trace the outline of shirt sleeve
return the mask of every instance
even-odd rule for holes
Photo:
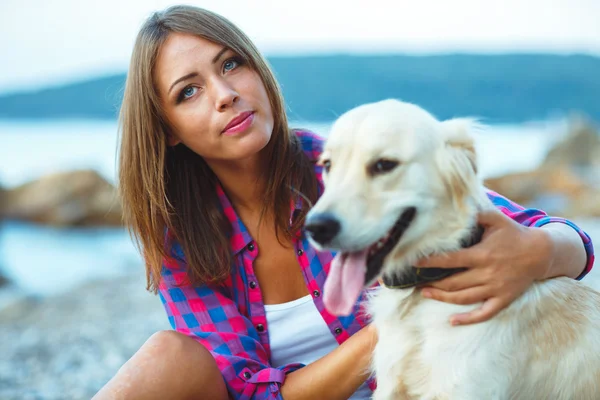
[[[168,316],[169,321],[173,329],[194,339],[207,348],[213,356],[222,374],[230,395],[234,399],[270,400],[281,399],[280,388],[284,381],[286,374],[305,366],[302,364],[292,364],[273,369],[269,364],[269,357],[259,340],[257,331],[249,319],[241,315],[235,302],[227,295],[227,291],[216,285],[193,286],[187,283],[186,265],[181,259],[167,258],[163,264],[159,294]]]
[[[525,208],[518,204],[506,198],[495,192],[488,189],[487,194],[492,203],[503,213],[522,225],[532,227],[540,227],[549,223],[563,223],[573,228],[580,236],[583,242],[587,257],[587,261],[585,267],[580,275],[576,279],[580,280],[591,271],[594,263],[594,251],[592,241],[589,235],[572,222],[563,218],[549,216],[544,212],[538,209],[530,208]]]

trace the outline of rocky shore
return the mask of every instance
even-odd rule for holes
[[[5,400],[50,399],[62,400],[90,399],[117,371],[124,362],[156,331],[170,328],[167,318],[159,298],[145,290],[145,278],[141,275],[90,283],[68,293],[44,299],[24,298],[0,311],[0,398]]]

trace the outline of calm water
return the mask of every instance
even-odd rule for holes
[[[55,229],[11,222],[0,225],[0,269],[17,285],[27,291],[40,294],[56,293],[91,279],[142,271],[141,261],[127,234],[122,229]],[[0,186],[12,187],[47,173],[78,168],[94,168],[110,181],[114,183],[116,174],[115,159],[117,152],[117,136],[116,123],[88,121],[14,122],[0,121]],[[507,126],[495,126],[477,136],[480,159],[480,168],[484,177],[533,168],[540,163],[550,145],[562,132],[562,125],[555,123]],[[301,124],[324,136],[328,133],[329,124]]]

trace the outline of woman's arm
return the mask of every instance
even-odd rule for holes
[[[551,256],[553,265],[549,270],[543,270],[542,275],[535,278],[546,278],[558,276],[566,276],[581,279],[592,270],[594,259],[594,251],[591,238],[573,222],[563,218],[550,216],[541,210],[533,208],[526,208],[512,201],[493,191],[487,190],[488,197],[497,208],[509,218],[523,226],[534,228],[550,229],[552,231],[545,237],[550,240],[549,246],[553,247]],[[558,255],[561,259],[554,259]],[[550,249],[545,246],[546,251]]]
[[[306,366],[287,375],[286,379],[281,389],[281,393],[284,399],[289,400],[317,399],[340,400],[348,399],[369,376],[369,368],[371,360],[371,355],[377,340],[376,331],[371,325],[367,325],[330,353],[318,360]]]
[[[546,279],[561,276],[567,276],[575,279],[586,273],[587,261],[587,253],[580,235],[572,227],[562,223],[549,223],[542,226],[537,232],[542,236],[540,240],[548,242],[543,247],[548,248],[548,260],[541,263],[542,269],[538,275],[539,279]]]
[[[480,244],[442,256],[434,256],[420,262],[420,267],[440,267],[445,268],[468,267],[466,271],[434,283],[422,291],[424,296],[438,300],[458,304],[483,303],[480,307],[468,313],[451,316],[451,324],[466,324],[480,322],[490,319],[522,294],[534,281],[562,275],[580,279],[591,270],[594,259],[593,247],[590,237],[569,220],[549,216],[539,209],[527,209],[489,190],[488,196],[499,211],[487,211],[479,214],[479,223],[487,229]]]

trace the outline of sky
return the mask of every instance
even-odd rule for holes
[[[327,53],[370,53],[374,52],[427,53],[470,52],[481,53],[524,52],[581,53],[600,55],[600,0],[359,0],[228,0],[187,1],[221,14],[243,29],[265,55],[277,55]],[[153,12],[178,2],[159,0],[0,0],[0,92],[42,87],[95,76],[126,71],[136,33],[143,22]]]

